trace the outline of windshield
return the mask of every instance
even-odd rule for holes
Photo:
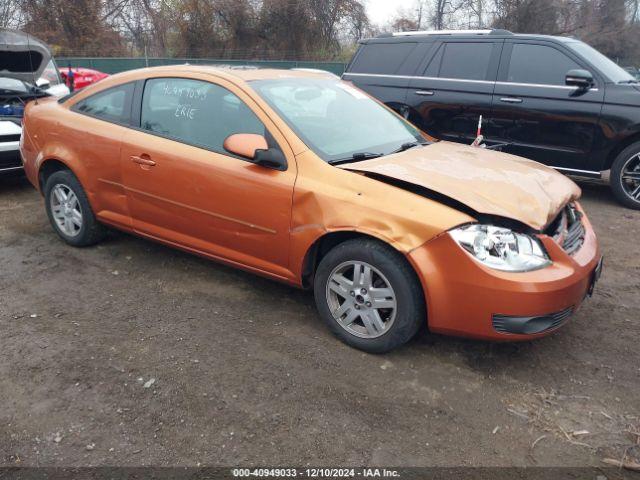
[[[20,80],[4,77],[0,77],[0,91],[7,91],[19,93],[27,93],[30,91],[25,83]]]
[[[425,143],[418,130],[357,89],[339,80],[307,78],[290,78],[285,79],[253,81],[252,86],[314,152],[327,162],[349,159],[356,155],[364,154],[368,156],[389,154],[410,143]]]
[[[594,66],[611,81],[616,83],[623,82],[635,81],[635,77],[631,75],[621,67],[601,53],[587,44],[580,42],[570,42],[566,44],[578,54],[582,56]]]

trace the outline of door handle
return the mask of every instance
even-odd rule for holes
[[[416,96],[417,95],[424,96],[433,96],[434,94],[434,92],[429,90],[417,90],[419,91],[415,91]]]
[[[521,98],[511,97],[503,97],[499,99],[501,102],[510,103],[522,103],[523,100]]]
[[[131,158],[132,162],[145,166],[155,166],[156,162],[152,160],[146,155],[141,155],[143,156],[131,156]]]

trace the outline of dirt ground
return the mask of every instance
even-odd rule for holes
[[[640,213],[617,206],[606,187],[583,184],[585,207],[597,231],[605,254],[605,270],[593,298],[585,302],[569,324],[549,338],[523,344],[493,344],[424,334],[399,351],[376,357],[345,346],[327,332],[315,313],[313,295],[115,231],[99,246],[80,250],[65,245],[52,233],[40,197],[24,179],[0,179],[0,465],[47,466],[234,465],[555,466],[597,466],[605,458],[640,458],[640,422]]]

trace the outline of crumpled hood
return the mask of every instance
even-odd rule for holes
[[[479,213],[500,216],[519,221],[537,230],[541,230],[550,223],[567,203],[580,197],[581,191],[573,181],[552,169],[536,162],[509,154],[442,141],[422,148],[414,148],[401,153],[370,160],[344,164],[340,168],[380,175],[417,185],[439,193],[464,204]]]
[[[4,29],[0,29],[0,77],[5,77],[17,79],[26,82],[33,83],[33,79],[39,79],[51,58],[51,54],[47,46],[35,37],[16,30]]]

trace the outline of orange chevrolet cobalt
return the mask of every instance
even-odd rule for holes
[[[21,147],[25,171],[32,184],[43,194],[45,207],[53,229],[66,243],[80,248],[102,240],[107,225],[303,288],[313,288],[319,314],[332,332],[347,344],[371,352],[386,352],[405,343],[425,324],[432,332],[498,341],[528,340],[549,334],[562,326],[591,292],[602,268],[601,255],[591,224],[578,201],[580,190],[571,180],[538,163],[487,149],[426,140],[415,127],[358,89],[331,76],[315,72],[267,70],[239,70],[190,65],[146,69],[117,74],[64,99],[39,99],[27,105]]]

